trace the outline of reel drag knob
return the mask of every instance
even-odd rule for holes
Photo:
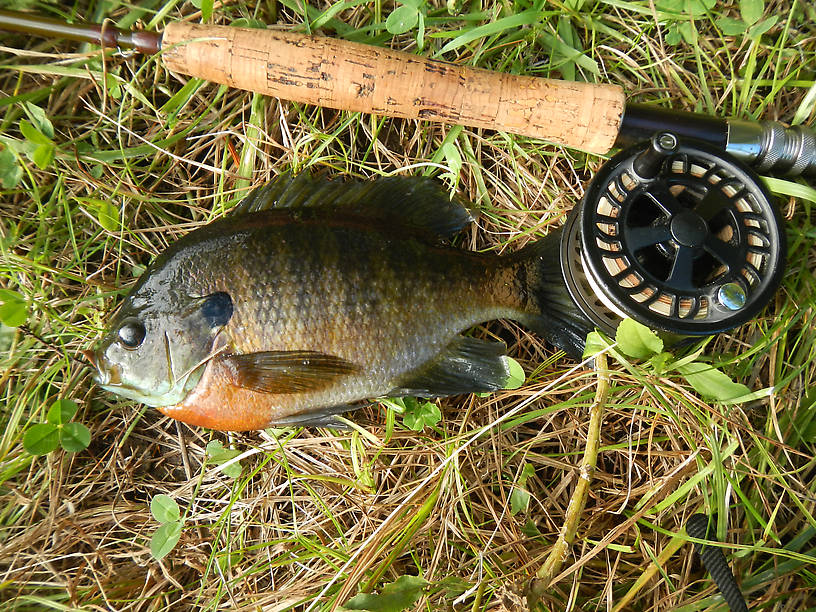
[[[731,156],[702,142],[682,141],[667,131],[614,156],[593,179],[580,206],[570,217],[562,235],[562,269],[570,293],[584,313],[603,330],[613,333],[621,317],[630,317],[650,327],[683,336],[708,335],[731,329],[751,319],[767,304],[778,285],[784,270],[786,244],[781,219],[766,188],[749,168]]]

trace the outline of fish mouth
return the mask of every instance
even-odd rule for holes
[[[152,407],[162,407],[176,404],[181,401],[184,397],[200,378],[203,367],[198,367],[184,375],[181,381],[182,385],[167,383],[161,381],[157,388],[146,388],[123,379],[123,369],[120,364],[110,363],[103,352],[99,350],[80,350],[79,354],[92,370],[92,378],[101,388],[112,393],[125,398],[135,400]]]
[[[105,357],[96,351],[90,350],[83,350],[79,353],[84,356],[94,370],[93,379],[99,385],[105,387],[117,387],[121,386],[121,374],[119,366],[112,366],[106,362]]]

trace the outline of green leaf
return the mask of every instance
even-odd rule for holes
[[[9,148],[5,148],[0,151],[0,183],[4,189],[12,189],[16,188],[22,178],[23,173],[22,168],[18,162],[17,158]]]
[[[742,34],[747,30],[748,24],[741,20],[725,17],[721,17],[715,22],[721,31],[723,35],[730,36],[734,36]]]
[[[409,31],[416,26],[419,19],[419,11],[413,6],[404,5],[397,8],[390,13],[386,21],[386,29],[393,35],[398,35]]]
[[[744,385],[731,380],[726,374],[709,364],[698,362],[692,362],[679,367],[678,370],[699,394],[704,397],[722,401],[728,401],[749,394],[750,390]]]
[[[73,400],[67,399],[58,399],[50,407],[46,417],[47,421],[55,425],[61,425],[67,423],[73,419],[78,410],[78,406]]]
[[[655,4],[657,8],[664,11],[675,12],[681,12],[683,9],[685,0],[658,0]]]
[[[609,345],[601,334],[596,331],[592,331],[587,335],[583,357],[585,359],[595,355],[608,347]]]
[[[616,340],[621,351],[628,356],[638,359],[645,359],[650,357],[655,354],[660,353],[663,349],[663,342],[657,335],[657,334],[644,325],[628,318],[621,321],[617,329],[616,336]]]
[[[435,53],[433,57],[438,57],[478,39],[497,36],[507,31],[516,32],[525,26],[536,24],[542,22],[542,13],[540,9],[530,9],[519,13],[498,19],[477,27],[463,30],[464,33],[451,40]]]
[[[810,444],[816,443],[816,388],[812,388],[803,397],[800,404],[800,408],[796,414],[796,423],[797,429],[801,429],[801,439]]]
[[[503,358],[509,369],[509,375],[505,383],[503,388],[510,390],[519,388],[524,385],[525,379],[525,372],[519,363],[515,360],[506,356]]]
[[[89,198],[81,197],[76,200],[95,209],[97,220],[102,227],[108,231],[115,232],[120,229],[120,210],[109,201],[93,198]]]
[[[0,288],[0,303],[4,303],[12,301],[17,301],[24,302],[24,297],[18,292],[13,290]]]
[[[105,81],[106,88],[109,96],[116,100],[121,99],[122,95],[122,87],[120,81],[114,76],[116,75],[109,74],[107,79]]]
[[[678,24],[678,31],[682,38],[685,42],[691,45],[695,45],[697,42],[697,31],[691,21],[687,21]]]
[[[816,443],[816,386],[805,393],[795,411],[787,410],[782,412],[779,416],[779,424],[781,431],[786,432],[785,443],[795,448],[803,442],[810,444]]]
[[[511,515],[515,515],[521,512],[526,511],[529,505],[530,497],[530,493],[525,489],[515,486],[512,489],[510,496],[510,511]]]
[[[775,194],[782,195],[791,196],[810,201],[816,203],[816,189],[793,181],[772,177],[763,177],[763,181]]]
[[[120,210],[109,202],[102,201],[97,211],[97,219],[100,225],[105,229],[111,232],[119,231],[120,221]]]
[[[458,177],[460,173],[462,165],[462,158],[458,148],[457,148],[453,142],[445,142],[441,148],[447,163],[452,173],[455,177]]]
[[[174,499],[165,494],[158,494],[152,498],[150,506],[151,513],[156,520],[161,523],[169,523],[178,521],[180,518],[180,510],[178,505]]]
[[[166,556],[177,544],[181,534],[183,524],[179,521],[174,521],[165,523],[159,527],[151,538],[150,547],[151,553],[154,558],[159,560]]]
[[[65,451],[71,453],[79,452],[86,449],[90,443],[91,437],[90,431],[85,425],[75,422],[70,422],[58,428],[59,434],[60,444]]]
[[[682,13],[689,16],[694,17],[700,16],[704,14],[715,6],[717,0],[657,0],[656,5],[658,9],[666,11]]]
[[[534,522],[529,518],[525,523],[520,530],[526,537],[531,539],[542,538],[542,534]]]
[[[677,24],[678,23],[671,23],[669,26],[664,38],[667,44],[673,46],[679,44],[682,40]]]
[[[379,594],[373,594],[361,593],[347,601],[343,608],[350,610],[365,610],[369,612],[400,612],[410,607],[422,596],[424,587],[429,583],[419,576],[402,575],[394,582],[384,586]]]
[[[196,78],[192,78],[171,97],[161,108],[162,112],[175,117],[181,109],[189,103],[193,98],[195,94],[206,82]],[[254,27],[246,24],[240,27]],[[240,18],[238,21],[249,21]],[[237,25],[235,22],[233,25]]]
[[[55,153],[55,149],[54,145],[47,144],[43,144],[37,146],[29,156],[29,158],[39,169],[45,169],[50,165],[54,158]]]
[[[514,485],[510,494],[511,514],[515,515],[522,511],[526,511],[529,505],[530,498],[530,494],[525,488],[528,479],[535,474],[535,469],[533,465],[529,463],[525,463],[519,476],[517,481]]]
[[[764,0],[740,0],[739,4],[740,8],[740,13],[743,20],[749,25],[756,23],[762,16],[764,12]]]
[[[50,120],[47,116],[45,110],[29,102],[25,102],[24,105],[27,114],[33,123],[42,134],[48,138],[54,138],[54,131],[53,126]]]
[[[59,444],[59,435],[57,426],[47,423],[41,423],[33,426],[26,432],[23,438],[23,445],[26,450],[33,455],[45,455],[55,450]]]
[[[257,19],[240,17],[241,18],[237,18],[230,22],[230,25],[234,27],[252,28],[259,29],[266,29],[267,25],[266,22]],[[194,79],[198,82],[198,87],[205,82],[199,79]]]
[[[53,145],[53,141],[44,134],[30,122],[24,119],[23,118],[20,122],[19,128],[24,138],[32,144],[43,145]]]
[[[790,124],[795,126],[805,122],[816,104],[816,84],[812,84],[808,89],[807,92],[800,102],[797,105],[796,111],[790,120]],[[798,185],[797,183],[793,183],[794,185]]]
[[[601,72],[597,62],[585,54],[583,50],[572,47],[564,43],[556,37],[545,32],[539,34],[538,41],[557,55],[564,59],[557,64],[564,74],[575,72],[571,65],[575,64],[596,76],[600,76]]]
[[[666,365],[668,361],[672,358],[671,354],[667,352],[662,352],[652,356],[649,360],[649,364],[653,367],[654,371],[660,374],[666,371]]]
[[[416,37],[418,50],[420,51],[424,50],[425,40],[425,17],[421,10],[418,14],[418,20],[417,33]]]
[[[383,398],[378,401],[391,410],[399,414],[404,414],[406,409],[405,398],[400,397],[396,398]]]
[[[7,326],[0,321],[0,353],[7,351],[11,348],[16,332],[13,328]]]
[[[213,9],[213,0],[192,0],[192,2],[195,7],[200,9],[202,14],[201,18],[202,24],[210,21],[212,15]]]
[[[28,315],[28,311],[25,299],[22,295],[17,292],[6,289],[0,289],[0,320],[5,325],[9,327],[18,327],[26,322]]]
[[[217,440],[212,440],[207,445],[206,452],[212,462],[217,465],[223,464],[241,454],[240,450],[224,448],[223,444]],[[222,471],[228,477],[236,478],[240,476],[242,472],[242,467],[239,461],[224,468]]]
[[[238,478],[242,473],[243,469],[240,462],[236,462],[229,465],[222,469],[222,473],[226,476],[232,478]]]
[[[753,39],[758,39],[775,25],[780,18],[777,14],[750,27],[747,33],[748,36]]]
[[[406,426],[412,430],[418,432],[423,430],[425,426],[435,426],[441,419],[441,412],[438,406],[432,402],[419,402],[415,399],[411,398],[406,398],[405,404],[406,408],[403,414],[403,421]]]
[[[24,119],[20,121],[20,130],[25,139],[32,144],[37,145],[33,150],[26,152],[27,157],[41,169],[47,168],[53,160],[55,152],[55,147],[53,141],[30,122]]]
[[[434,589],[440,589],[448,599],[453,599],[458,597],[474,586],[473,584],[457,576],[449,575],[435,583]]]
[[[226,573],[233,567],[237,566],[242,561],[242,554],[238,551],[224,551],[216,555],[216,562],[222,573]]]

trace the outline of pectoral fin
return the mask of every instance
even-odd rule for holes
[[[247,354],[229,355],[223,358],[225,365],[231,374],[233,382],[238,386],[256,391],[273,394],[281,394],[296,393],[324,389],[340,378],[359,371],[359,367],[343,358],[312,351],[268,351]]]

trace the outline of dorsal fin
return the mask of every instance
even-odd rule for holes
[[[272,209],[315,208],[330,214],[334,212],[354,215],[407,228],[414,228],[444,238],[450,238],[474,220],[474,215],[459,201],[451,198],[432,180],[425,177],[381,177],[367,181],[330,179],[324,176],[314,176],[306,172],[295,176],[285,172],[265,185],[255,189],[232,210],[231,214],[240,215]]]

